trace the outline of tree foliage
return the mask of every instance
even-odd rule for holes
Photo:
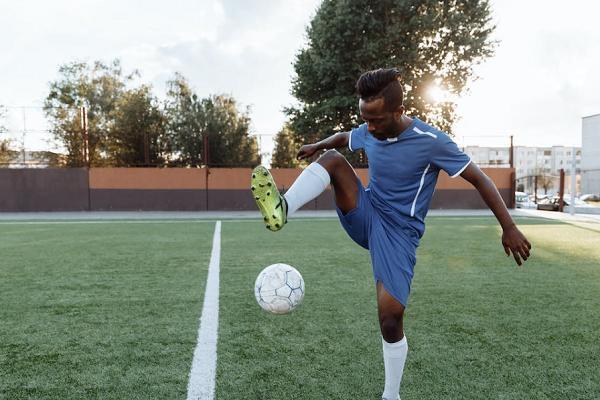
[[[213,166],[252,166],[260,163],[257,140],[249,135],[250,125],[249,110],[239,111],[235,98],[225,95],[214,95],[201,99],[195,94],[183,76],[177,74],[174,79],[168,83],[168,96],[165,113],[167,118],[167,135],[172,154],[171,164],[188,166],[208,163]],[[209,155],[209,160],[203,160],[204,154],[204,136],[208,137]]]
[[[176,74],[174,78],[167,82],[167,99],[165,105],[166,128],[167,140],[172,156],[169,161],[171,165],[190,166],[195,166],[203,163],[203,134],[204,132],[201,121],[197,118],[199,113],[199,103],[198,96],[194,93],[186,79],[181,74]]]
[[[312,142],[328,136],[337,130],[349,130],[358,123],[358,106],[355,91],[355,82],[362,72],[378,68],[395,67],[401,71],[405,88],[405,105],[409,114],[417,116],[449,132],[455,119],[455,103],[448,101],[435,103],[426,94],[434,84],[457,96],[465,92],[468,80],[473,76],[473,67],[491,55],[495,44],[490,38],[492,31],[489,2],[484,0],[381,0],[376,2],[365,0],[324,0],[307,30],[308,45],[297,54],[294,66],[296,74],[291,92],[300,102],[300,106],[287,109],[297,140],[301,143]]]
[[[160,165],[164,163],[164,157],[167,151],[167,145],[165,135],[165,120],[159,101],[153,96],[150,85],[143,85],[137,88],[124,91],[115,103],[115,107],[111,114],[111,121],[105,145],[108,162],[112,165],[119,166],[143,166]]]
[[[115,60],[109,65],[97,61],[90,65],[86,63],[71,63],[59,67],[60,78],[50,84],[50,91],[45,103],[45,112],[50,121],[55,141],[66,149],[65,166],[80,167],[86,165],[83,155],[83,132],[81,124],[80,107],[86,107],[88,116],[89,158],[91,166],[194,166],[205,164],[203,142],[204,138],[208,137],[211,166],[231,166],[254,165],[260,163],[256,140],[249,135],[250,120],[248,110],[239,112],[235,98],[224,95],[214,95],[201,99],[193,92],[185,78],[178,73],[167,85],[167,99],[162,103],[153,95],[151,85],[133,86],[134,79],[140,75],[136,72],[126,75],[122,71],[119,61]]]
[[[548,174],[544,168],[536,168],[534,174],[537,180],[539,186],[541,186],[544,190],[544,194],[547,194],[548,190],[552,188],[553,188],[555,179],[552,175]]]
[[[108,137],[112,124],[113,114],[119,101],[125,90],[126,84],[132,80],[135,73],[124,77],[119,61],[115,60],[109,65],[97,61],[91,65],[76,62],[63,65],[59,67],[60,79],[50,83],[50,91],[45,101],[45,113],[50,122],[55,141],[66,149],[66,165],[72,167],[80,167],[85,165],[83,154],[83,139],[79,107],[86,107],[88,119],[89,151],[90,166],[101,166],[107,164],[108,144]]]
[[[213,95],[202,100],[200,107],[200,115],[205,131],[209,135],[210,165],[235,166],[254,166],[260,163],[257,139],[249,135],[250,123],[249,108],[242,112],[238,111],[236,100],[232,96],[222,95]]]
[[[0,167],[4,167],[8,165],[15,157],[17,152],[11,149],[11,141],[3,135],[7,130],[4,124],[6,113],[6,109],[0,105]]]
[[[290,128],[289,124],[285,124],[281,130],[277,134],[275,138],[275,145],[271,162],[271,167],[276,168],[295,168],[300,164],[296,157],[299,147],[295,142],[293,133]]]

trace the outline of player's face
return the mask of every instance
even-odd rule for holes
[[[386,111],[383,98],[379,98],[369,102],[360,99],[359,104],[359,108],[361,117],[367,125],[368,130],[376,139],[381,140],[398,135],[397,128],[398,130],[397,118],[403,113],[396,111]]]

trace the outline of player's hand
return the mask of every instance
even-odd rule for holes
[[[310,157],[316,153],[319,150],[316,144],[306,144],[308,145],[303,145],[299,150],[296,157],[298,160],[302,160]]]
[[[511,252],[518,266],[522,265],[522,261],[526,261],[530,255],[531,244],[515,225],[503,231],[502,242],[505,252],[509,257]]]

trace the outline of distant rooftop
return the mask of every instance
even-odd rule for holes
[[[600,113],[596,114],[595,114],[587,116],[582,117],[582,119],[590,118],[595,117],[596,117],[600,116]]]

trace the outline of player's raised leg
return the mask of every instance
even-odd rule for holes
[[[328,150],[317,161],[310,164],[299,176],[284,196],[280,194],[270,173],[266,168],[259,166],[254,169],[252,175],[252,192],[268,229],[278,231],[285,225],[288,216],[292,214],[305,204],[317,197],[331,184],[334,190],[336,204],[344,214],[356,207],[358,190],[356,173],[345,157],[335,150]]]
[[[358,179],[354,169],[343,155],[336,150],[328,150],[315,162],[327,172],[330,178],[331,185],[334,191],[334,195],[336,206],[345,214],[357,207],[358,192],[357,179]],[[289,191],[292,192],[293,185]],[[286,198],[289,196],[286,192]]]
[[[385,381],[384,392],[382,398],[384,400],[395,400],[399,399],[399,391],[408,349],[407,341],[403,331],[403,316],[405,307],[392,296],[388,293],[381,282],[377,282],[377,299],[379,320],[382,337],[384,365],[385,367]]]

